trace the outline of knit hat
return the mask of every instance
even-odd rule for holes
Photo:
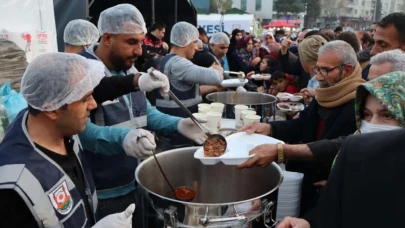
[[[299,55],[301,59],[310,64],[311,64],[315,65],[317,61],[318,57],[318,52],[319,48],[327,43],[327,42],[322,36],[318,35],[314,35],[306,38],[302,41],[299,47]]]

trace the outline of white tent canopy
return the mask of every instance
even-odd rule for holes
[[[255,25],[255,20],[253,14],[227,14],[223,15],[219,14],[198,14],[197,19],[198,27],[203,27],[209,36],[216,32],[223,31],[230,33],[235,29],[239,29],[244,30],[248,32],[254,33]]]

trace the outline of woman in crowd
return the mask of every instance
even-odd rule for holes
[[[242,34],[241,30],[237,29],[235,29],[232,31],[232,35],[230,39],[230,43],[228,51],[226,56],[228,61],[229,67],[231,71],[238,71],[238,67],[237,58],[235,58],[232,54],[236,48],[236,45],[238,41],[242,38]]]
[[[405,72],[391,72],[361,85],[357,89],[355,106],[357,127],[358,129],[355,134],[363,134],[394,130],[398,129],[405,128]],[[371,190],[377,186],[362,186],[354,187],[359,181],[368,182],[359,175],[352,173],[360,178],[352,178],[349,183],[345,184],[346,188],[346,192],[350,192],[351,194],[340,195],[342,190],[331,186],[336,186],[336,182],[340,177],[340,172],[334,172],[335,166],[333,167],[329,180],[326,184],[325,191],[322,191],[320,200],[316,209],[309,213],[302,219],[287,218],[280,224],[279,228],[288,227],[290,223],[302,224],[302,228],[311,227],[348,227],[343,224],[344,219],[340,215],[363,211],[368,207],[357,204],[356,208],[348,207],[343,207],[341,203],[342,198],[351,198],[350,202],[354,205],[353,201],[360,198],[352,194],[355,188],[357,194],[361,193],[360,189]],[[364,161],[358,159],[357,164],[354,161],[353,166],[364,168]],[[368,194],[370,201],[377,195]],[[383,188],[389,188],[389,186],[379,186]],[[367,195],[367,190],[362,193]],[[389,220],[386,216],[384,220]],[[338,153],[337,160],[339,160],[339,155]],[[370,151],[371,154],[376,151]]]
[[[273,46],[278,47],[275,49],[279,49],[279,44],[277,44],[273,34],[271,31],[268,31],[268,32],[262,35],[262,43],[259,52],[259,57],[262,58],[269,55],[277,59],[278,59],[278,51],[274,51],[274,50]],[[273,48],[273,52],[272,50]]]
[[[238,70],[236,71],[242,71],[246,74],[256,69],[261,61],[260,57],[253,58],[252,52],[253,48],[253,41],[251,36],[245,36],[238,41],[236,45],[236,49],[233,51],[232,55],[234,59],[236,59]]]
[[[254,38],[253,41],[253,47],[254,45],[253,49],[252,54],[253,52],[253,58],[259,57],[259,53],[261,45],[261,41],[260,38]]]

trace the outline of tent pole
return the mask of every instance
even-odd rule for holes
[[[155,22],[155,1],[153,0],[151,0],[152,15],[152,24],[156,23]]]
[[[177,23],[177,18],[178,4],[178,0],[175,0],[174,8],[175,6],[174,19],[175,23]]]

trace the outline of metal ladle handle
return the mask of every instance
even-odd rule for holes
[[[169,97],[175,101],[183,111],[187,113],[187,114],[194,123],[208,136],[210,136],[212,135],[208,132],[207,131],[195,117],[188,109],[177,97],[173,92],[169,90],[168,95],[169,93]]]
[[[156,156],[156,154],[154,150],[152,150],[153,156],[165,180],[169,186],[172,191],[175,198],[177,198],[176,195],[175,191],[173,187],[170,183],[158,160]]]
[[[199,122],[188,109],[177,97],[170,89],[168,92],[169,97],[173,100],[174,100],[177,105],[179,105],[179,106],[190,118],[207,136],[211,136],[211,135]],[[155,70],[156,69],[152,68],[152,73],[154,69]],[[157,79],[156,76],[155,78]],[[153,73],[152,74],[153,76]]]

